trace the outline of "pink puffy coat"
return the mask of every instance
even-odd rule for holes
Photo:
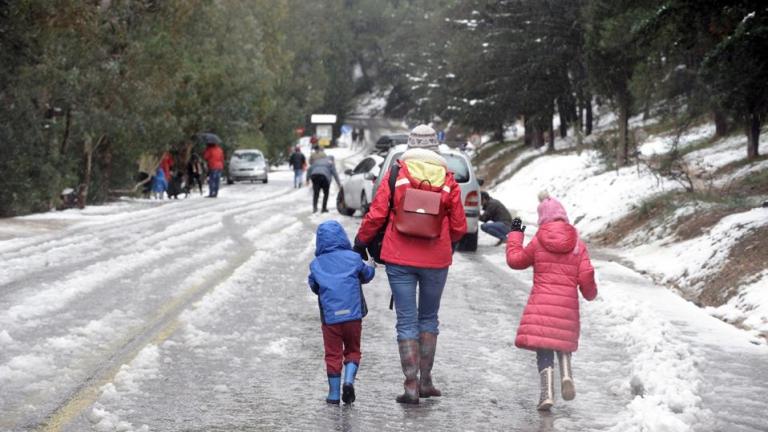
[[[597,294],[594,272],[586,246],[578,237],[576,229],[567,222],[559,220],[541,225],[538,232],[527,246],[523,248],[523,232],[511,232],[508,237],[506,256],[508,265],[515,269],[523,269],[534,265],[534,277],[533,286],[519,326],[515,343],[517,347],[531,350],[546,349],[568,352],[577,351],[580,327],[578,287],[586,300],[593,300]]]

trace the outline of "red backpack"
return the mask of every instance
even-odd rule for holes
[[[442,224],[444,217],[441,192],[436,192],[419,188],[408,187],[406,190],[400,206],[396,208],[394,219],[395,227],[400,233],[411,236],[423,238],[432,239],[440,237],[442,230]]]

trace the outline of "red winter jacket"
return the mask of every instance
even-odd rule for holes
[[[508,236],[506,255],[508,265],[515,269],[524,269],[533,264],[534,270],[533,287],[521,319],[515,342],[516,347],[532,350],[547,349],[568,352],[573,352],[577,350],[580,329],[578,287],[586,300],[593,300],[597,294],[594,272],[586,246],[578,237],[576,229],[565,221],[556,221],[542,225],[530,243],[523,249],[523,232],[511,232]]]
[[[206,149],[202,157],[206,160],[209,170],[224,170],[224,153],[221,147],[217,145],[209,145]]]
[[[466,232],[467,228],[465,212],[461,200],[461,190],[452,173],[447,172],[444,186],[438,187],[425,186],[421,188],[441,192],[441,201],[445,216],[440,237],[433,239],[420,238],[399,233],[394,226],[394,208],[391,214],[382,245],[381,259],[386,263],[424,268],[446,268],[452,264],[452,243],[460,240]],[[372,202],[369,211],[365,216],[357,234],[356,243],[366,245],[370,244],[381,227],[386,223],[389,205],[390,192],[389,181],[389,170],[387,170]],[[398,161],[400,167],[397,179],[393,204],[395,209],[401,205],[406,189],[410,187],[419,187],[419,181],[411,176],[405,163]]]

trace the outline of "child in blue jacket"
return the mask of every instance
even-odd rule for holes
[[[363,262],[359,254],[353,251],[347,235],[343,228],[338,222],[331,220],[320,224],[317,229],[315,259],[310,263],[309,286],[318,297],[321,317],[329,391],[326,402],[332,404],[339,404],[340,395],[342,364],[344,365],[344,380],[341,398],[345,403],[351,403],[355,400],[354,381],[361,357],[360,347],[362,324],[362,318],[368,313],[361,285],[370,282],[375,274],[375,269]]]
[[[158,167],[155,175],[152,179],[152,190],[153,196],[157,199],[163,199],[165,193],[167,189],[167,182],[165,178],[165,173],[161,167]]]

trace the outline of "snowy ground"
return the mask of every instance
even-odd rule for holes
[[[358,377],[358,401],[351,407],[325,406],[326,384],[316,299],[306,286],[306,273],[314,250],[314,230],[321,221],[336,218],[353,234],[361,220],[332,213],[312,216],[309,189],[292,190],[289,171],[276,171],[268,184],[238,184],[223,188],[217,200],[195,196],[179,201],[128,200],[105,206],[0,221],[0,411],[0,430],[129,431],[342,430],[687,431],[767,431],[762,414],[768,379],[762,372],[768,348],[751,344],[747,336],[594,251],[601,279],[599,300],[584,305],[581,349],[573,356],[578,396],[572,403],[558,402],[552,414],[539,414],[534,407],[538,392],[534,354],[513,348],[515,329],[530,286],[531,272],[516,272],[505,268],[502,248],[490,246],[495,240],[483,235],[477,254],[458,254],[451,270],[441,309],[441,333],[434,375],[445,395],[416,407],[403,407],[392,400],[402,387],[394,335],[394,313],[387,309],[389,292],[383,269],[365,290],[371,313],[364,321],[363,360]]]

